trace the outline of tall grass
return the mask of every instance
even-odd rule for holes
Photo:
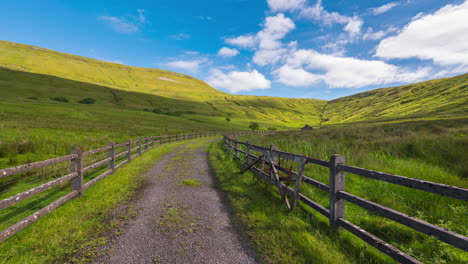
[[[267,146],[274,143],[282,150],[328,160],[335,153],[345,156],[348,164],[374,170],[467,188],[468,187],[466,162],[467,158],[466,150],[468,146],[467,131],[468,126],[466,118],[456,120],[422,121],[397,124],[365,124],[328,127],[308,132],[280,132],[272,135],[244,136],[240,140],[251,140],[255,144]],[[378,203],[461,234],[468,235],[468,204],[462,201],[366,178],[348,173],[346,181],[346,190],[352,193]],[[376,215],[347,202],[345,218],[387,241],[406,251],[424,262],[431,263],[465,263],[468,259],[468,253],[394,222]],[[312,198],[324,206],[328,208],[328,194],[320,190],[302,184],[301,192]],[[310,164],[306,166],[305,175],[329,184],[328,169]],[[283,160],[283,166],[291,166],[297,170],[297,165]]]

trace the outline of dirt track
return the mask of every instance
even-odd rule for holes
[[[205,140],[203,146],[197,143],[187,144],[162,158],[147,175],[147,179],[139,197],[133,205],[140,209],[140,213],[127,226],[125,232],[103,248],[107,253],[96,258],[93,263],[188,263],[257,263],[252,251],[240,236],[238,231],[231,222],[230,212],[222,195],[214,186],[215,181],[209,167],[206,149],[209,143]]]

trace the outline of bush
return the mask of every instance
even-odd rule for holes
[[[38,100],[38,98],[36,97],[27,97],[27,99],[34,100]]]
[[[230,122],[232,120],[228,117],[226,117],[226,121]]]
[[[66,103],[70,101],[65,97],[59,96],[60,97],[55,97],[51,98],[51,100],[59,102],[64,102]]]
[[[255,122],[251,122],[249,126],[249,127],[252,131],[260,129],[259,128],[259,124]]]
[[[95,99],[91,98],[85,98],[81,100],[77,102],[79,103],[82,104],[93,104],[97,101]]]
[[[268,127],[268,130],[272,131],[276,131],[278,129],[274,127]]]

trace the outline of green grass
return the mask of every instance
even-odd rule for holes
[[[243,136],[241,140],[252,140],[254,144],[266,146],[274,143],[281,150],[327,160],[336,153],[346,156],[347,164],[394,174],[467,188],[468,184],[467,180],[466,151],[468,144],[468,119],[456,119],[454,120],[420,121],[389,124],[352,124],[329,127],[306,132],[286,133],[281,132],[271,135],[262,135],[258,137]],[[346,190],[354,194],[466,236],[468,234],[466,213],[468,209],[466,202],[366,178],[348,173],[346,177]],[[466,263],[468,257],[467,253],[387,219],[383,218],[351,204],[347,202],[346,211],[346,218],[388,242],[408,252],[425,263]],[[319,166],[307,165],[304,174],[329,185],[329,170]],[[303,184],[301,190],[304,194],[328,208],[328,194],[312,187]],[[297,170],[298,164],[282,161],[283,166]]]
[[[200,179],[185,179],[181,181],[181,184],[187,186],[194,187],[198,187],[202,185],[202,182],[201,184]]]
[[[114,209],[127,205],[128,201],[134,196],[135,192],[144,180],[144,175],[155,163],[161,156],[174,150],[184,142],[180,142],[167,145],[159,146],[151,150],[119,169],[116,173],[105,178],[87,190],[82,197],[73,200],[58,208],[9,239],[0,245],[0,263],[61,263],[68,259],[79,262],[86,262],[97,254],[97,247],[106,242],[106,232],[120,232],[119,228],[126,219],[135,215],[135,209],[129,208],[116,214]],[[58,188],[32,207],[24,208],[24,214],[29,215],[44,204],[50,203],[69,189],[69,184]],[[69,258],[75,255],[73,259]]]
[[[258,254],[262,259],[264,263],[282,263],[286,264],[303,263],[393,263],[389,258],[380,254],[375,250],[361,241],[355,239],[350,233],[342,232],[335,232],[328,228],[328,219],[310,210],[305,209],[292,212],[288,211],[278,195],[273,195],[276,191],[269,187],[256,185],[250,173],[239,175],[239,164],[233,160],[233,157],[225,152],[222,143],[213,143],[209,150],[211,163],[217,178],[219,187],[228,194],[230,205],[233,209],[235,216],[234,220],[242,226],[248,239],[252,242]]]

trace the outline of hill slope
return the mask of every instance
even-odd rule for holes
[[[327,102],[322,115],[322,119],[323,123],[336,123],[360,121],[397,119],[408,118],[441,118],[466,117],[468,112],[468,74],[464,74],[459,76],[422,82],[403,86],[378,89],[365,92],[337,99]]]
[[[157,113],[166,114],[205,123],[217,123],[221,122],[229,127],[233,126],[225,123],[228,116],[236,125],[236,129],[246,129],[249,122],[254,121],[264,124],[264,128],[269,126],[278,128],[299,127],[306,123],[313,124],[319,124],[319,112],[326,102],[322,100],[281,98],[273,97],[240,96],[232,95],[216,90],[202,81],[186,75],[167,71],[153,69],[133,67],[101,61],[53,51],[37,47],[3,41],[0,41],[0,67],[6,68],[19,72],[37,73],[42,75],[29,75],[21,74],[20,78],[7,78],[13,73],[3,71],[2,79],[8,81],[14,89],[2,89],[0,96],[5,98],[16,99],[21,95],[25,97],[51,97],[55,96],[78,97],[99,97],[97,103],[113,107],[124,107],[141,110],[146,109],[153,110]],[[111,102],[123,94],[130,95],[122,91],[138,92],[132,94],[132,99],[127,98],[117,104]],[[42,80],[44,85],[38,85],[33,89],[27,88],[27,84],[19,85],[14,82],[36,83],[38,78]],[[61,77],[53,80],[44,81],[48,76]],[[48,87],[48,82],[54,82],[54,87]],[[76,81],[72,89],[69,81]],[[95,90],[97,86],[104,88]]]

